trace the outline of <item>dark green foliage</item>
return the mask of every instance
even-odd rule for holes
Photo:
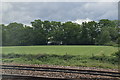
[[[7,25],[2,24],[0,27],[2,27],[2,41],[3,41],[2,45],[5,46],[17,46],[34,45],[47,45],[48,43],[56,45],[61,45],[59,44],[66,45],[96,45],[94,44],[101,45],[115,45],[119,43],[119,36],[118,32],[119,28],[118,29],[117,24],[118,22],[114,20],[114,21],[106,19],[103,19],[98,22],[93,21],[86,23],[88,22],[83,22],[81,25],[76,23],[70,22],[71,21],[63,23],[54,21],[42,21],[38,19],[39,20],[33,20],[35,21],[31,22],[32,26],[24,26],[23,24],[14,22]]]
[[[115,42],[111,41],[105,44],[107,46],[111,46],[118,47],[118,44]]]
[[[107,63],[118,64],[119,60],[118,57],[114,57],[116,55],[116,53],[110,56],[106,56],[106,55],[102,54],[103,55],[95,56],[95,55],[92,55],[92,57],[90,57],[90,59],[97,60],[102,62],[107,62]],[[118,53],[117,53],[118,54]]]
[[[103,54],[100,56],[96,56],[92,55],[91,58],[89,55],[89,57],[78,55],[70,55],[66,54],[64,55],[46,54],[35,54],[37,55],[33,54],[20,54],[10,53],[8,54],[3,54],[3,58],[2,59],[3,63],[15,63],[30,64],[44,64],[55,65],[59,65],[74,66],[89,67],[93,67],[108,68],[113,68],[111,67],[115,68],[113,66],[118,65],[118,61],[115,57],[111,56],[107,56]],[[111,65],[112,65],[112,66],[108,66]],[[100,65],[101,64],[103,65]],[[106,64],[108,65],[105,65]]]
[[[118,58],[120,58],[120,50],[114,54],[113,55]]]

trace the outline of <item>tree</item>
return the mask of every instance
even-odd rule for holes
[[[89,30],[88,26],[86,22],[83,22],[82,25],[81,36],[80,43],[84,45],[90,44],[90,37]]]
[[[88,34],[88,41],[89,39],[88,44],[94,45],[92,44],[95,44],[96,37],[97,37],[100,31],[99,32],[99,28],[97,22],[93,21],[89,22],[84,26],[88,26],[85,28],[87,28],[87,32],[89,32],[85,34]],[[83,35],[84,35],[84,34],[83,33]]]
[[[62,24],[63,30],[62,29],[63,33],[62,31],[63,35],[62,38],[63,36],[63,41],[62,39],[64,45],[65,44],[73,44],[71,45],[75,44],[78,44],[79,40],[78,36],[79,38],[80,34],[79,36],[80,33],[80,29],[82,29],[79,27],[81,26],[75,23],[69,22],[64,23]]]
[[[36,21],[32,22],[31,23],[33,27],[33,31],[34,39],[34,45],[43,45],[47,44],[47,26],[45,26],[44,22],[40,20],[34,20]]]
[[[16,23],[16,22],[8,24],[8,25],[1,24],[2,33],[2,37],[3,45],[9,46],[24,45],[45,45],[49,42],[53,42],[55,44],[60,44],[62,43],[64,45],[96,45],[94,44],[102,45],[106,45],[106,43],[113,43],[118,44],[119,37],[119,33],[118,32],[120,28],[117,25],[120,21],[114,20],[114,21],[106,19],[102,19],[98,22],[93,21],[87,22],[83,22],[81,25],[76,23],[73,23],[69,21],[64,23],[55,21],[49,21],[47,20],[43,21],[39,19],[38,20],[34,20],[32,23],[31,21],[32,27],[24,25],[20,23]]]
[[[3,40],[3,45],[19,45],[20,39],[21,38],[20,35],[21,35],[20,32],[22,33],[22,31],[23,27],[24,29],[23,24],[14,22],[15,23],[10,23],[9,25],[5,26],[2,27],[3,33],[3,38],[2,42]]]
[[[63,28],[61,22],[51,21],[51,29],[48,35],[48,41],[53,42],[59,44],[61,44],[63,39],[62,40],[63,36]]]
[[[102,28],[103,27],[115,27],[116,26],[115,22],[107,19],[101,19],[98,24],[100,24],[98,25]]]
[[[99,36],[98,34],[97,43],[97,44],[101,45],[105,45],[105,44],[110,42],[111,39],[109,31],[106,30],[106,28],[102,28],[102,30],[100,34]]]

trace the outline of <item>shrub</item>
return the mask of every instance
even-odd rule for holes
[[[111,54],[114,56],[119,59],[120,59],[120,50],[118,51],[114,54]]]
[[[96,60],[104,61],[108,60],[108,57],[105,55],[103,54],[98,56],[92,55],[93,56],[89,58],[91,59]]]
[[[111,42],[104,44],[107,46],[111,46],[118,47],[118,44],[112,41]]]

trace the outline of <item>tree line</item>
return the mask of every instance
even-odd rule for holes
[[[60,45],[111,45],[118,44],[119,37],[118,30],[119,30],[118,25],[118,20],[114,20],[102,19],[97,22],[93,21],[88,22],[84,22],[81,24],[74,23],[70,21],[62,23],[62,22],[53,21],[49,21],[47,20],[43,21],[39,19],[37,20],[33,20],[35,21],[31,22],[32,26],[28,26],[21,23],[18,23],[14,22],[7,25],[1,24],[2,30],[2,45],[5,46],[13,46],[38,45],[45,45],[49,44]]]

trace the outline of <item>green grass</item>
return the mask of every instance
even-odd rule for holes
[[[12,46],[2,47],[3,51],[3,63],[14,63],[31,64],[41,64],[56,65],[73,66],[78,66],[82,67],[82,66],[86,67],[90,67],[107,68],[116,69],[118,68],[117,61],[119,59],[113,58],[115,57],[110,54],[113,54],[118,51],[118,49],[117,47],[107,46],[74,46],[68,45],[70,46]]]
[[[50,54],[63,55],[67,54],[74,55],[80,55],[91,56],[92,54],[97,55],[99,55],[104,54],[109,56],[110,55],[116,52],[118,49],[117,47],[107,46],[13,46],[9,47],[4,47],[2,48],[3,52],[2,52],[3,54],[12,53],[27,54]]]

